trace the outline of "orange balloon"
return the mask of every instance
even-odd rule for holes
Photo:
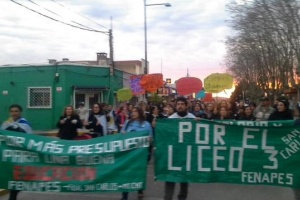
[[[140,82],[141,85],[143,89],[149,92],[153,93],[157,91],[157,89],[158,89],[163,86],[163,75],[161,74],[147,74],[143,76]]]

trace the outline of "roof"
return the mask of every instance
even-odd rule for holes
[[[33,64],[12,64],[0,65],[0,69],[2,66],[3,68],[6,67],[43,67],[56,66],[55,64],[43,63],[37,64],[39,63],[35,63]],[[78,62],[61,62],[56,65],[61,66],[82,66],[99,67],[109,67],[107,66],[100,66],[98,65],[96,66],[92,64],[86,62],[88,61],[82,61],[82,63]]]
[[[98,65],[97,61],[89,61],[86,60],[82,61],[69,61],[64,63],[73,63],[77,64],[92,65]]]

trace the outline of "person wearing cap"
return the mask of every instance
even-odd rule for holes
[[[82,123],[83,124],[87,118],[88,110],[89,109],[85,108],[85,106],[84,102],[80,102],[82,103],[79,103],[79,106],[76,110],[76,112],[79,116]]]
[[[289,109],[289,102],[285,99],[278,99],[277,105],[277,109],[270,115],[269,120],[293,120],[293,115],[292,110]]]
[[[177,118],[184,119],[182,118],[191,119],[195,119],[196,117],[192,114],[188,112],[188,102],[186,98],[182,97],[178,97],[176,101],[176,112],[167,118]],[[175,182],[167,182],[165,183],[164,200],[172,200],[174,192],[175,186]],[[180,190],[178,196],[178,200],[186,200],[188,193],[188,183],[185,183],[181,182],[180,185]]]
[[[261,100],[261,104],[257,107],[256,108],[253,113],[253,114],[256,119],[256,121],[267,121],[272,113],[273,113],[275,109],[270,105],[270,101],[269,97],[263,97]]]

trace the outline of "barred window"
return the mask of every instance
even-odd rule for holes
[[[51,99],[52,99],[51,87],[29,87],[28,90],[28,107],[31,108],[52,108],[52,103]]]

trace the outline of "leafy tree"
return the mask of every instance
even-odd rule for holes
[[[297,83],[296,71],[300,66],[300,6],[298,0],[254,0],[250,1],[244,0],[242,4],[232,3],[228,5],[228,10],[231,15],[230,25],[234,31],[233,35],[226,40],[227,53],[226,58],[226,65],[229,71],[241,87],[243,91],[248,91],[251,96],[258,97],[265,93],[279,96],[283,91],[291,86],[296,87]]]

